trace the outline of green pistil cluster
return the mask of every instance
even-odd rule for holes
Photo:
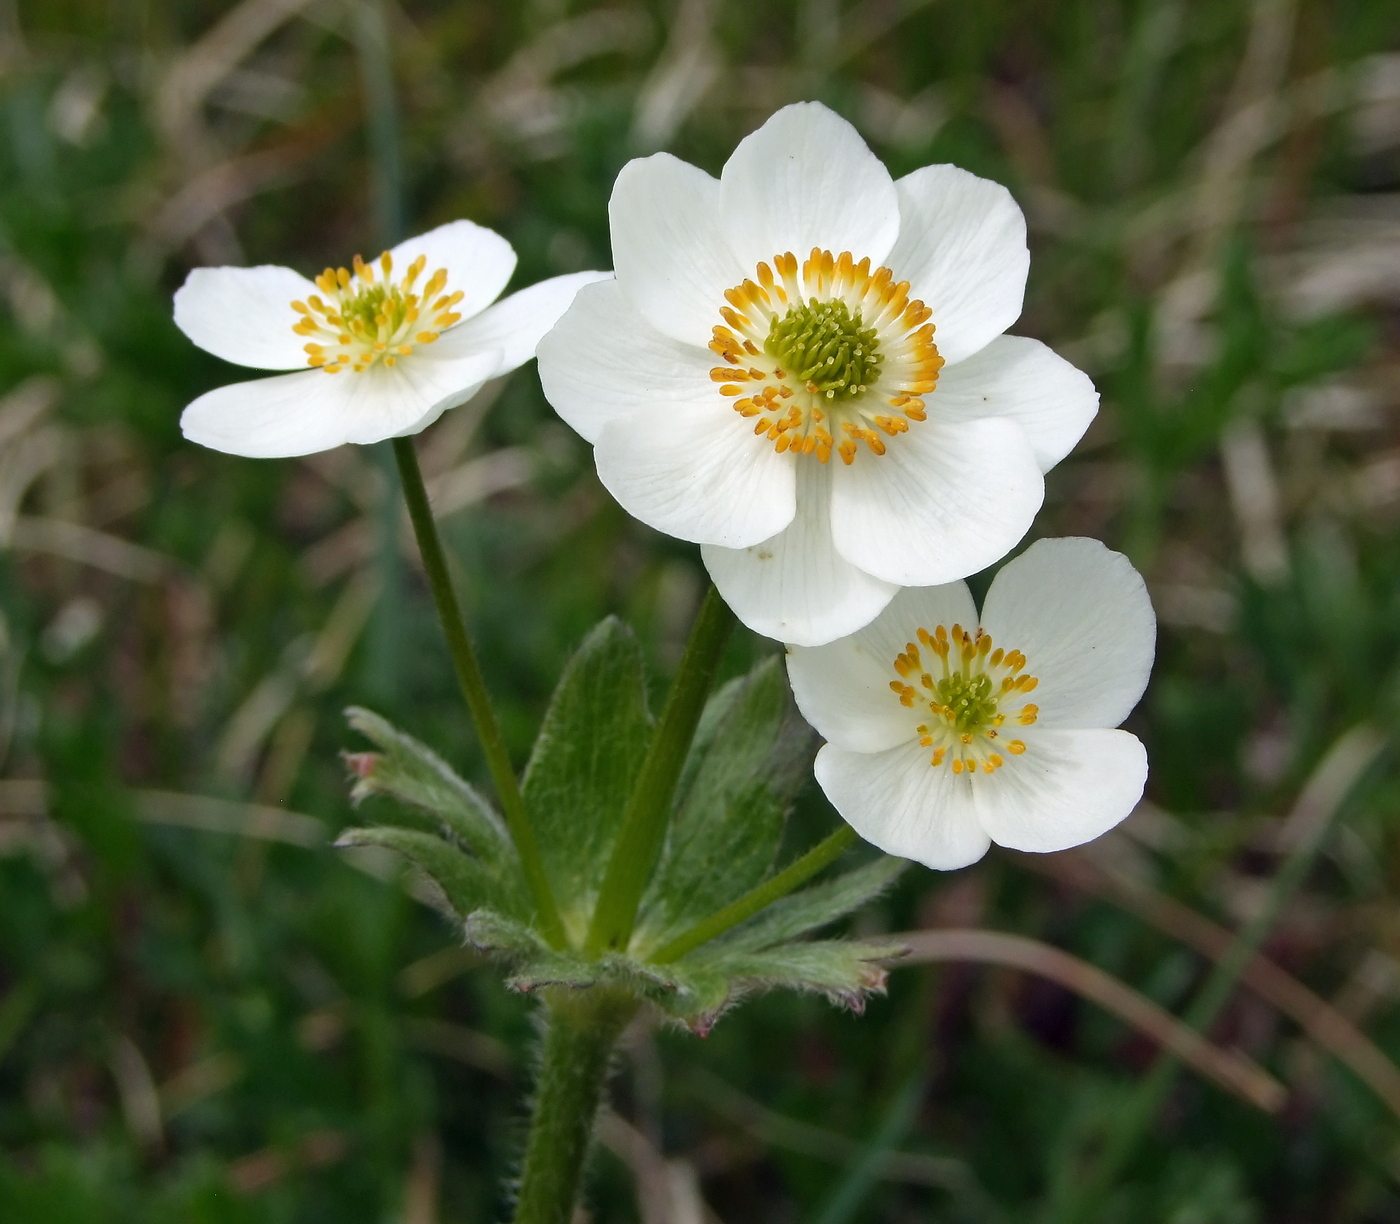
[[[402,294],[396,289],[387,290],[382,284],[374,284],[360,289],[352,300],[342,307],[342,316],[348,323],[352,321],[359,322],[371,335],[378,330],[380,317],[384,318],[392,332],[403,322],[406,312]]]
[[[992,724],[997,712],[997,702],[991,680],[985,673],[967,677],[962,672],[955,672],[937,682],[936,689],[938,702],[947,712],[958,733],[974,733]]]
[[[782,318],[774,317],[765,347],[768,354],[778,361],[789,375],[814,386],[828,399],[853,398],[863,393],[877,379],[882,360],[874,327],[862,327],[862,316],[858,309],[853,317],[844,300],[814,301],[790,308]]]

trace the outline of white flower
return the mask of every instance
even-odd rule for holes
[[[1088,538],[1041,540],[999,570],[979,618],[965,583],[901,590],[875,622],[848,638],[819,647],[789,649],[789,674],[799,709],[828,742],[816,757],[815,774],[829,800],[862,837],[890,853],[942,870],[964,866],[982,857],[991,842],[1026,851],[1055,851],[1094,839],[1126,817],[1141,796],[1147,773],[1146,752],[1137,737],[1116,728],[1140,699],[1147,682],[1155,648],[1155,619],[1144,584],[1125,557]]]
[[[609,205],[617,280],[587,287],[540,347],[540,373],[547,396],[563,418],[593,445],[600,478],[627,510],[659,530],[697,543],[720,592],[749,627],[783,641],[819,645],[867,624],[903,586],[952,582],[996,562],[1024,535],[1043,499],[1043,473],[1068,453],[1095,415],[1098,398],[1088,378],[1037,341],[1001,335],[1021,311],[1028,262],[1023,215],[1005,188],[949,165],[928,166],[895,182],[849,124],[818,103],[786,106],[737,147],[718,180],[664,153],[631,162],[620,173]]]
[[[220,387],[188,405],[180,422],[186,438],[217,450],[250,457],[296,456],[326,450],[347,442],[370,443],[421,431],[447,409],[465,401],[487,380],[523,364],[581,286],[605,274],[584,272],[543,281],[491,306],[514,271],[516,257],[509,243],[491,230],[458,220],[400,244],[369,265],[355,257],[353,270],[327,268],[314,282],[280,266],[200,268],[192,271],[173,301],[175,322],[194,343],[229,362],[261,369],[301,372]]]

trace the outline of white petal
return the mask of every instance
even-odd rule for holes
[[[405,241],[392,249],[392,275],[400,278],[420,253],[427,260],[424,272],[418,281],[419,286],[440,267],[448,272],[447,294],[461,290],[465,296],[452,309],[464,319],[471,318],[496,299],[509,281],[516,264],[516,255],[508,241],[493,231],[466,220],[457,220]],[[374,265],[377,276],[379,268],[376,260]]]
[[[677,341],[654,330],[629,302],[615,280],[584,287],[552,331],[538,345],[539,372],[545,395],[560,416],[585,439],[596,443],[605,423],[643,411],[666,413],[669,405],[713,406],[719,397],[708,372],[716,362],[709,350]]]
[[[1025,433],[1042,471],[1050,470],[1072,450],[1096,415],[1099,397],[1089,377],[1037,340],[1013,336],[999,336],[970,358],[942,369],[936,390],[927,398],[930,410],[939,420],[966,420],[992,416],[1007,417],[1017,422]]]
[[[933,417],[890,440],[883,457],[861,451],[852,465],[835,470],[832,519],[834,540],[841,554],[867,572],[900,585],[929,586],[953,581],[979,571],[1000,559],[1024,536],[1043,500],[1043,477],[1025,434],[1015,422],[1000,418],[945,423]]]
[[[565,312],[581,288],[589,283],[611,278],[611,273],[584,271],[547,279],[515,293],[446,331],[437,341],[416,351],[427,357],[458,357],[488,349],[498,349],[502,355],[499,373],[505,373],[518,367],[534,356],[539,342]]]
[[[372,418],[366,418],[363,431],[352,432],[346,440],[356,443],[374,443],[386,436],[405,436],[418,433],[438,419],[444,411],[462,404],[477,392],[486,381],[502,373],[500,349],[485,349],[459,358],[425,357],[401,360],[393,372],[400,384],[407,384],[408,391],[416,400],[421,409],[418,415],[405,420],[390,434],[382,434],[380,425]]]
[[[174,322],[193,343],[226,361],[255,368],[277,370],[303,369],[307,366],[306,339],[291,330],[301,317],[290,304],[317,292],[313,283],[286,267],[265,265],[254,267],[218,267],[193,269],[174,297]]]
[[[627,511],[657,530],[684,540],[740,548],[771,538],[793,521],[795,510],[795,457],[776,453],[770,441],[754,436],[746,421],[716,395],[706,404],[689,404],[667,401],[605,424],[596,443],[595,457],[600,480]]]
[[[1146,751],[1137,738],[1121,730],[1036,730],[1023,735],[1028,749],[991,775],[979,774],[969,779],[978,819],[993,841],[1002,846],[1026,851],[1052,852],[1080,845],[1099,836],[1126,818],[1142,796],[1148,770]]]
[[[1114,727],[1123,721],[1145,691],[1155,652],[1156,621],[1145,584],[1127,558],[1092,538],[1040,539],[998,572],[986,596],[981,622],[998,646],[1020,650],[1027,658],[1026,670],[1039,679],[1034,698],[1043,725],[1070,727]]]
[[[782,533],[744,550],[703,545],[702,558],[718,590],[742,622],[756,632],[781,641],[807,646],[830,642],[868,624],[888,603],[898,588],[867,575],[836,553],[830,531],[830,473],[827,465],[801,459],[797,463],[797,511],[792,523]]]
[[[813,770],[826,796],[844,819],[865,839],[890,854],[918,861],[935,870],[954,870],[978,861],[986,852],[991,842],[977,819],[968,777],[953,776],[947,767],[931,767],[928,751],[913,743],[875,754],[854,753],[829,745],[818,753]]]
[[[843,639],[812,648],[789,647],[788,676],[800,711],[825,739],[841,748],[868,753],[886,750],[913,738],[919,718],[915,711],[902,705],[889,685],[900,678],[892,665],[921,627],[932,631],[939,625],[976,625],[976,608],[966,584],[959,582],[938,587],[901,589],[872,624]]]
[[[631,303],[661,333],[704,347],[710,341],[713,327],[723,323],[719,310],[726,305],[723,293],[754,273],[736,259],[719,226],[719,183],[708,174],[666,153],[630,161],[618,175],[608,207],[616,277]]]
[[[494,373],[500,357],[495,350],[458,362],[424,363],[406,359],[390,370],[378,365],[360,374],[313,370],[228,385],[207,393],[188,406],[181,418],[182,433],[193,442],[227,453],[251,457],[284,457],[325,451],[347,442],[368,443],[415,431],[429,424],[445,408],[462,401]]]
[[[866,256],[878,267],[894,245],[901,227],[899,202],[889,173],[850,124],[820,103],[806,102],[783,107],[737,146],[721,173],[720,206],[724,231],[747,276],[752,276],[757,263],[789,251],[803,260],[813,247],[851,253],[857,261]]]
[[[1021,314],[1029,262],[1024,215],[1005,187],[948,164],[922,167],[896,183],[900,212],[899,238],[887,262],[899,278],[911,282],[910,296],[923,301],[932,311],[936,345],[949,365],[972,355],[1008,328]]]

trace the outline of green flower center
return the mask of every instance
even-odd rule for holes
[[[990,677],[986,673],[967,675],[959,671],[937,681],[935,687],[936,703],[948,712],[944,715],[958,732],[978,732],[993,725],[997,712],[997,702]]]
[[[789,308],[784,316],[773,316],[764,349],[794,377],[824,395],[827,400],[858,398],[876,381],[882,361],[875,327],[864,327],[860,309],[853,314],[844,300],[812,301]]]
[[[386,251],[375,264],[366,264],[357,254],[352,268],[327,269],[314,281],[325,297],[317,295],[290,304],[299,317],[292,330],[309,341],[304,346],[309,365],[333,374],[345,370],[362,373],[378,362],[389,368],[420,346],[434,342],[442,331],[461,320],[453,309],[464,296],[461,290],[446,294],[447,271],[439,268],[420,288],[417,283],[426,266],[426,256],[418,255],[401,278],[394,279],[392,257]]]
[[[888,685],[902,704],[924,719],[915,726],[920,745],[931,750],[930,765],[936,768],[948,760],[953,774],[992,774],[1006,763],[1002,751],[1016,757],[1027,751],[1024,740],[1004,738],[1002,729],[1010,717],[1018,726],[1030,726],[1038,720],[1039,707],[1023,699],[1038,686],[1038,679],[1026,672],[1027,658],[1020,651],[995,648],[990,635],[980,628],[974,634],[955,623],[950,630],[939,624],[932,633],[921,627],[892,664],[899,678]],[[1002,707],[1021,707],[1015,712]]]

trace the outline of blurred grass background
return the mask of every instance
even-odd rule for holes
[[[900,969],[862,1018],[789,995],[750,1002],[707,1038],[638,1029],[628,1040],[588,1200],[594,1221],[1022,1221],[1052,1212],[1157,1055],[1144,1032],[1106,1014],[1078,956],[1178,1015],[1308,826],[1335,817],[1338,827],[1209,1035],[1287,1089],[1273,1113],[1189,1072],[1180,1078],[1101,1219],[1174,1224],[1400,1222],[1400,786],[1389,748],[1368,769],[1318,764],[1361,721],[1392,737],[1400,722],[1400,12],[1395,0],[613,0],[409,0],[389,6],[410,233],[463,215],[505,233],[522,256],[516,283],[609,262],[605,201],[626,159],[664,147],[716,173],[733,144],[781,103],[819,97],[852,119],[895,173],[949,160],[1010,185],[1028,215],[1034,259],[1022,332],[1044,339],[1096,377],[1104,410],[1078,452],[1054,472],[1036,534],[1094,534],[1127,551],[1146,573],[1163,626],[1153,686],[1132,724],[1152,753],[1149,798],[1123,828],[1086,850],[1036,859],[1000,852],[956,876],[914,871],[860,929],[978,928],[1020,935],[1030,973],[968,961]],[[376,706],[478,777],[482,770],[380,456],[356,447],[285,463],[232,459],[182,442],[177,416],[196,393],[241,375],[190,346],[170,323],[170,295],[191,265],[277,261],[309,272],[377,250],[383,219],[369,163],[355,0],[7,0],[0,10],[0,1219],[21,1224],[143,1221],[461,1224],[503,1217],[531,1058],[531,1007],[464,951],[393,863],[327,848],[350,814],[338,751],[355,745],[339,714],[351,700]],[[704,587],[695,552],[629,522],[598,486],[586,447],[551,415],[530,367],[449,414],[420,438],[422,457],[517,761],[571,646],[607,611],[635,623],[663,682]],[[815,793],[797,811],[794,838],[814,836],[834,819]],[[729,661],[736,671],[772,645],[745,637]]]

